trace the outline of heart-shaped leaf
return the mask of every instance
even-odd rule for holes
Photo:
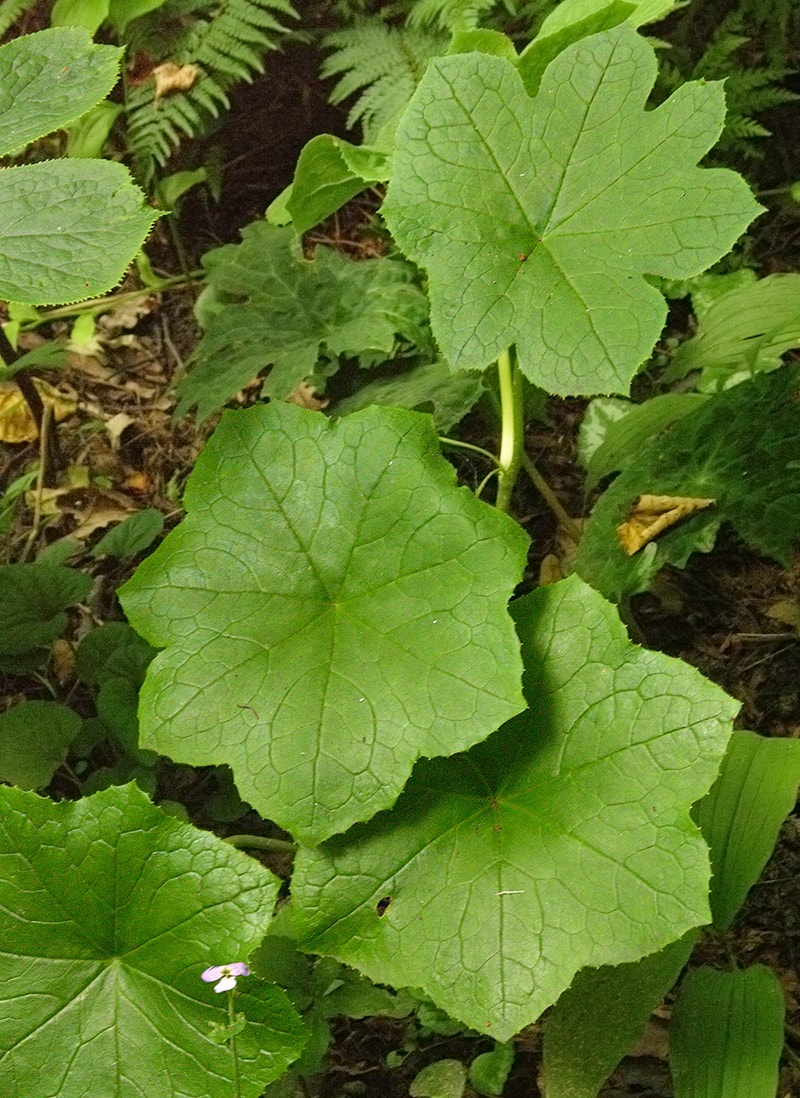
[[[120,594],[131,624],[154,645],[167,648],[150,666],[142,695],[140,744],[193,764],[229,763],[242,797],[264,814],[310,842],[317,842],[394,803],[417,757],[448,754],[480,741],[523,706],[518,642],[505,606],[524,568],[526,539],[518,525],[456,486],[453,468],[441,457],[430,418],[397,409],[371,408],[332,424],[322,415],[275,403],[227,415],[198,461],[184,498],[189,516],[143,564]]]

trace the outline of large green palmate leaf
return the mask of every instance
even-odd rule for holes
[[[317,842],[393,804],[418,756],[450,754],[483,739],[523,706],[518,642],[505,606],[525,566],[526,537],[514,522],[455,486],[454,470],[441,456],[430,418],[398,409],[370,408],[332,425],[323,415],[275,403],[227,415],[198,461],[185,495],[188,517],[144,563],[120,594],[131,624],[155,646],[167,647],[150,666],[142,695],[140,743],[185,762],[230,764],[243,799],[306,841]]]
[[[0,939],[4,971],[0,992],[0,1088],[3,1094],[31,1098],[137,1098],[228,1098],[234,1092],[231,1051],[211,1038],[211,1026],[228,1020],[224,1002],[199,977],[206,967],[245,959],[264,936],[279,884],[260,864],[213,836],[161,813],[134,785],[113,788],[77,802],[53,802],[13,788],[0,788]],[[304,1041],[303,1025],[282,991],[259,984],[236,1002],[248,1021],[237,1039],[243,1098],[254,1098],[300,1054]]]
[[[728,170],[699,169],[695,165],[719,136],[724,118],[724,96],[721,84],[687,83],[655,111],[642,110],[657,73],[653,48],[626,23],[567,47],[546,69],[536,100],[529,99],[515,66],[503,59],[475,53],[434,59],[398,128],[392,178],[384,208],[387,223],[404,251],[429,272],[432,330],[453,368],[483,369],[513,342],[524,374],[554,394],[624,391],[660,333],[667,312],[663,297],[643,276],[684,277],[697,273],[725,253],[760,209],[742,179]]]
[[[424,294],[413,284],[413,272],[406,263],[385,259],[355,262],[328,248],[319,247],[312,261],[297,255],[293,230],[256,222],[242,230],[242,244],[225,246],[207,253],[202,260],[208,274],[208,286],[198,302],[198,318],[206,330],[196,352],[195,364],[180,387],[179,414],[196,405],[202,421],[269,365],[271,369],[262,391],[277,399],[285,399],[301,381],[313,375],[322,351],[331,356],[379,352],[388,358],[398,333],[415,342],[424,342],[421,326],[427,321],[428,304]]]
[[[355,965],[376,982],[420,987],[446,1012],[500,1040],[507,1039],[554,1002],[582,967],[629,962],[656,950],[708,919],[708,852],[689,816],[690,805],[712,784],[739,705],[682,662],[632,646],[612,607],[574,577],[511,604],[522,642],[528,710],[465,755],[419,763],[395,808],[314,850],[300,850],[292,886],[299,946]]]
[[[635,464],[625,469],[598,501],[586,526],[573,566],[580,575],[605,595],[616,600],[646,590],[655,575],[666,564],[683,567],[693,551],[710,551],[722,521],[730,522],[742,538],[754,548],[788,565],[792,545],[800,536],[800,404],[798,400],[799,370],[787,366],[773,373],[755,377],[709,399],[642,450]],[[715,505],[692,516],[632,556],[625,554],[616,531],[640,494],[715,499]]]

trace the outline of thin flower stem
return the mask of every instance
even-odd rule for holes
[[[522,463],[524,426],[524,418],[521,375],[516,365],[511,348],[501,353],[497,361],[501,409],[501,444],[499,462],[499,475],[496,505],[498,509],[505,512],[509,510],[511,495]]]
[[[244,833],[226,837],[224,841],[238,849],[257,849],[277,853],[294,854],[297,850],[297,845],[287,840],[249,834]]]
[[[241,1086],[238,1061],[235,1026],[236,1022],[234,1008],[234,987],[228,993],[228,1017],[230,1029],[230,1049],[232,1054],[233,1068],[234,1094],[235,1098],[241,1098]]]

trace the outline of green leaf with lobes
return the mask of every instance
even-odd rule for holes
[[[513,602],[525,664],[524,690],[530,708],[466,754],[418,763],[395,808],[313,850],[300,849],[291,887],[300,948],[329,955],[356,966],[375,982],[421,988],[441,1009],[500,1040],[508,1039],[552,1005],[582,967],[634,961],[708,921],[708,851],[689,815],[690,806],[712,785],[739,705],[681,661],[632,646],[613,608],[575,577]]]
[[[258,863],[212,835],[163,814],[132,784],[79,800],[58,803],[12,788],[0,788],[0,925],[4,973],[0,995],[0,1087],[2,1093],[50,1098],[131,1098],[135,1095],[180,1095],[184,1098],[227,1098],[233,1091],[231,1051],[210,1039],[210,1025],[227,1021],[225,1000],[201,982],[200,973],[212,964],[244,960],[263,937],[278,892],[278,881]],[[236,1007],[248,1017],[237,1044],[243,1098],[256,1098],[301,1052],[305,1037],[303,1025],[284,994],[277,988],[243,986]]]
[[[413,282],[414,273],[407,263],[383,258],[356,262],[326,247],[317,247],[313,261],[297,255],[294,231],[257,221],[243,229],[241,242],[209,251],[203,258],[209,281],[197,304],[196,314],[205,331],[196,352],[193,367],[181,385],[178,415],[197,405],[199,421],[215,411],[261,371],[271,367],[262,392],[278,400],[288,397],[300,382],[313,375],[322,352],[332,356],[379,352],[388,359],[398,334],[420,345],[430,341],[423,328],[427,323],[428,304],[425,296]]]
[[[455,471],[441,456],[430,418],[397,409],[370,408],[333,424],[323,416],[278,402],[227,415],[198,461],[185,495],[188,517],[142,565],[120,595],[131,624],[153,645],[166,648],[150,666],[142,695],[140,744],[192,764],[229,763],[241,796],[263,814],[309,842],[318,842],[394,803],[417,757],[450,754],[480,741],[522,707],[520,650],[506,604],[524,569],[527,539],[517,524],[455,485]]]
[[[547,68],[535,101],[528,98],[516,67],[502,58],[472,53],[433,60],[398,128],[392,178],[383,211],[399,246],[429,273],[432,330],[453,368],[485,368],[514,342],[524,375],[554,394],[624,391],[658,338],[667,312],[662,295],[643,278],[646,273],[680,278],[698,273],[724,254],[760,210],[745,182],[732,171],[695,167],[720,134],[725,114],[722,84],[687,83],[655,111],[643,110],[657,72],[654,50],[626,23],[568,46]]]

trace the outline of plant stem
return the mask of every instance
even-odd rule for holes
[[[28,330],[53,320],[75,316],[85,313],[100,313],[109,311],[118,305],[127,301],[152,295],[196,281],[205,277],[205,270],[198,269],[165,279],[158,288],[144,288],[92,298],[82,302],[41,311],[35,320],[20,323],[20,330]]]
[[[56,432],[48,432],[45,420],[45,407],[32,379],[25,369],[20,369],[13,378],[28,407],[39,435],[41,454],[41,477],[43,486],[49,484],[51,475],[55,474],[61,466],[61,456]],[[21,356],[8,339],[4,329],[0,323],[0,358],[9,369]]]
[[[523,450],[522,459],[522,465],[536,488],[556,518],[559,525],[569,537],[577,543],[580,539],[581,533],[580,527],[566,512],[548,483],[544,478],[528,455]]]
[[[280,839],[243,833],[226,837],[224,841],[238,849],[257,849],[277,853],[294,854],[297,850],[297,845],[289,841]]]
[[[228,992],[228,1018],[230,1029],[230,1049],[232,1054],[233,1068],[234,1094],[235,1098],[241,1098],[241,1089],[236,1042],[234,1003],[234,988]]]
[[[480,454],[492,462],[493,465],[497,465],[498,461],[497,457],[487,450],[476,445],[445,436],[439,436],[439,443],[443,445],[463,449]]]
[[[505,513],[509,509],[512,492],[522,463],[523,451],[524,421],[522,390],[522,379],[510,348],[501,353],[497,361],[501,407],[501,444],[499,462],[499,474],[496,507]]]

